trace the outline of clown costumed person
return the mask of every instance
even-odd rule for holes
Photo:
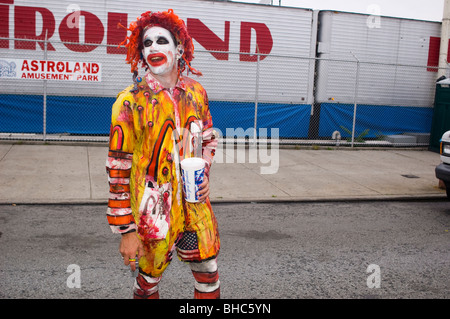
[[[193,58],[193,43],[184,23],[171,9],[166,12],[145,12],[135,21],[131,23],[128,29],[131,33],[123,43],[127,48],[127,61],[131,66],[134,83],[119,94],[113,106],[107,167],[110,190],[107,214],[108,221],[113,231],[122,235],[119,250],[126,264],[134,272],[138,258],[139,273],[135,280],[133,293],[135,298],[159,299],[158,286],[164,271],[171,261],[173,252],[177,253],[179,259],[189,264],[195,280],[194,297],[200,299],[219,298],[220,294],[217,260],[220,246],[217,222],[209,200],[209,172],[217,142],[213,130],[207,95],[203,87],[198,82],[181,74],[186,69],[195,75],[202,75],[189,64]],[[196,140],[205,163],[205,176],[198,193],[199,202],[191,203],[184,200],[179,162],[184,158],[193,157]],[[139,65],[146,69],[146,74],[140,77],[138,73]],[[200,132],[195,139],[194,131]]]

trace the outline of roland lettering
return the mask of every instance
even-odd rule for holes
[[[83,45],[81,41],[91,44],[106,44],[115,46],[103,48],[107,54],[126,54],[126,48],[117,46],[125,37],[127,33],[125,29],[117,27],[118,23],[126,26],[128,22],[128,13],[106,12],[100,16],[84,10],[76,11],[77,17],[83,17],[83,28],[73,26],[72,20],[74,12],[70,12],[60,20],[56,20],[55,16],[50,8],[30,6],[22,6],[14,5],[14,0],[0,2],[0,37],[7,37],[11,35],[15,38],[14,49],[27,50],[37,50],[37,42],[42,51],[46,49],[43,41],[47,36],[47,51],[53,51],[57,50],[51,43],[57,29],[59,38],[55,41],[62,41],[67,49],[74,52],[91,52],[99,47],[95,45]],[[210,53],[216,60],[229,60],[228,54],[232,33],[231,28],[239,28],[236,33],[240,34],[240,51],[245,54],[240,55],[240,61],[251,62],[257,62],[257,52],[250,52],[251,43],[257,42],[261,61],[272,51],[273,41],[271,33],[266,23],[248,22],[242,21],[238,24],[227,21],[223,21],[223,30],[217,34],[213,31],[198,18],[186,18],[187,24],[192,37],[202,46],[209,51],[223,51]],[[9,40],[0,40],[0,48],[9,48]],[[30,39],[41,40],[42,42],[22,41],[19,39]],[[68,69],[66,64],[66,72],[75,72]],[[96,73],[92,64],[92,73]],[[62,71],[56,66],[59,72]]]

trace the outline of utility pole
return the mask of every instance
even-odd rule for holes
[[[444,75],[447,76],[447,72],[448,62],[447,64],[448,54],[449,39],[450,35],[449,33],[450,25],[450,0],[444,0],[444,10],[442,22],[441,37],[440,46],[439,61],[438,78]]]

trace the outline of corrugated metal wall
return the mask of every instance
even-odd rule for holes
[[[196,49],[193,67],[203,72],[204,76],[196,79],[207,89],[215,127],[225,133],[227,129],[241,128],[246,132],[254,131],[248,128],[277,128],[281,138],[315,140],[330,139],[335,130],[341,131],[343,138],[348,138],[352,129],[358,140],[381,142],[386,135],[408,132],[427,134],[430,130],[436,72],[432,72],[428,64],[438,42],[440,23],[414,20],[378,17],[379,25],[369,25],[371,17],[367,15],[261,5],[200,0],[175,1],[137,0],[132,2],[107,0],[101,1],[44,0],[40,1],[11,0],[0,4],[0,17],[10,22],[5,34],[5,23],[0,25],[0,36],[44,38],[43,24],[49,29],[47,53],[43,49],[43,43],[8,40],[9,48],[5,48],[5,41],[0,39],[0,54],[3,59],[30,59],[58,61],[94,62],[102,65],[102,82],[47,81],[45,89],[43,81],[0,78],[0,132],[13,133],[41,133],[44,127],[47,133],[92,134],[107,134],[109,130],[111,106],[117,93],[132,83],[130,69],[116,45],[125,38],[126,30],[116,28],[119,20],[126,26],[146,10],[161,11],[171,8],[186,21],[193,38]],[[67,19],[74,9],[81,10],[80,29],[70,27]],[[258,63],[255,57],[256,43],[263,54]],[[95,46],[81,47],[80,43],[96,41]],[[46,104],[41,100],[45,90],[47,94]],[[319,41],[316,54],[316,34],[317,28]],[[218,55],[215,49],[227,52]],[[71,40],[74,44],[61,42]]]
[[[319,46],[321,50],[320,58],[342,60],[342,62],[331,63],[327,61],[319,62],[318,71],[316,102],[322,103],[329,102],[331,98],[337,103],[354,103],[356,68],[356,58],[360,61],[357,103],[374,105],[431,107],[433,105],[434,91],[430,89],[433,85],[437,74],[426,69],[430,44],[430,36],[440,36],[440,23],[414,20],[381,17],[379,27],[368,27],[368,15],[323,11],[319,15],[320,23]]]
[[[194,41],[196,51],[193,65],[205,75],[198,80],[207,88],[210,99],[224,101],[254,101],[256,80],[256,62],[240,61],[241,31],[243,22],[266,24],[274,42],[270,53],[273,57],[261,59],[260,92],[261,101],[283,103],[306,103],[308,84],[308,77],[300,76],[309,72],[309,60],[281,59],[275,55],[309,57],[311,45],[311,23],[312,11],[292,8],[283,8],[246,4],[191,0],[187,1],[150,1],[136,0],[132,2],[122,1],[96,1],[80,0],[75,3],[82,10],[95,16],[91,19],[83,14],[80,18],[82,31],[85,27],[96,28],[95,32],[90,31],[91,37],[103,39],[100,45],[90,52],[74,52],[61,43],[61,32],[67,29],[62,27],[64,17],[68,15],[74,7],[72,0],[25,1],[17,0],[10,7],[10,37],[14,37],[14,21],[21,21],[14,16],[19,7],[40,7],[54,15],[55,31],[48,40],[55,51],[49,50],[47,54],[47,60],[66,61],[81,61],[101,63],[103,68],[102,83],[94,83],[48,82],[47,93],[51,95],[72,95],[112,97],[132,82],[128,65],[124,61],[125,55],[107,54],[106,46],[108,34],[115,25],[108,25],[108,13],[127,13],[129,23],[146,10],[161,11],[171,8],[186,21],[189,18],[198,19],[220,38],[225,40],[225,23],[229,20],[229,51],[234,53],[229,55],[226,61],[218,60],[205,50],[198,42]],[[27,80],[19,86],[17,80],[2,79],[2,93],[42,94],[42,82]],[[36,44],[36,50],[14,50],[14,41],[10,41],[10,49],[0,49],[3,58],[31,58],[44,60],[44,51]],[[256,52],[256,31],[251,28],[251,41],[250,52]],[[42,14],[36,13],[36,33],[40,33],[42,29]],[[80,32],[80,42],[84,41],[84,32]],[[278,94],[281,89],[285,94]],[[296,78],[296,81],[286,80]],[[20,28],[20,24],[15,27]]]

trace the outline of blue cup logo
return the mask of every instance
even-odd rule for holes
[[[181,162],[182,176],[183,188],[185,199],[186,201],[196,203],[194,202],[198,202],[198,197],[197,193],[199,190],[199,185],[203,183],[204,177],[204,167],[205,163],[203,159],[199,158],[189,158],[185,159]]]

